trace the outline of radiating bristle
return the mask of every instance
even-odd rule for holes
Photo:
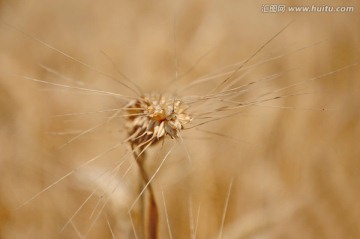
[[[267,2],[254,4],[254,0],[194,1],[139,1],[117,0],[99,1],[46,0],[0,1],[0,211],[0,238],[62,238],[117,238],[132,239],[189,238],[193,239],[212,238],[230,239],[237,238],[360,238],[359,175],[360,109],[359,53],[360,39],[360,1],[326,1],[328,5],[355,5],[355,11],[351,13],[261,12],[266,6],[279,10],[280,5]],[[302,1],[280,1],[286,6],[297,4],[302,5]]]

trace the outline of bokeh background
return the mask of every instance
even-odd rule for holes
[[[111,114],[103,113],[55,117],[59,114],[96,111],[121,107],[123,103],[104,95],[34,82],[30,78],[76,87],[83,87],[131,95],[130,91],[107,76],[111,75],[121,79],[116,68],[141,87],[144,92],[165,91],[171,86],[179,89],[206,75],[214,75],[236,68],[233,64],[245,60],[291,21],[290,26],[263,49],[246,66],[250,66],[268,59],[274,59],[247,72],[239,84],[259,80],[272,74],[281,73],[279,77],[251,88],[245,99],[254,99],[259,92],[273,92],[288,85],[299,83],[298,87],[292,87],[279,94],[309,93],[254,105],[240,114],[201,127],[202,131],[194,129],[184,132],[184,144],[178,143],[154,180],[153,185],[160,212],[160,238],[170,238],[166,217],[169,222],[173,238],[219,238],[220,231],[222,238],[360,238],[359,220],[360,216],[360,104],[359,62],[360,44],[360,6],[358,1],[280,1],[287,6],[323,5],[336,6],[354,6],[354,13],[262,13],[262,5],[279,3],[275,1],[157,1],[99,1],[1,0],[0,8],[0,238],[135,238],[127,211],[139,192],[139,176],[135,166],[124,176],[132,161],[126,161],[118,174],[112,177],[111,170],[128,152],[125,144],[106,154],[107,150],[125,139],[124,121],[119,118],[62,147],[75,135],[106,120]],[[162,149],[160,145],[149,150],[146,168],[150,173],[154,172],[173,143],[169,138]],[[217,78],[181,93],[185,95],[202,95],[225,78]],[[141,223],[135,219],[135,227],[141,239]],[[100,158],[82,168],[78,167],[96,156]],[[77,216],[62,230],[72,216],[79,209]],[[183,77],[174,83],[175,71]],[[221,226],[225,208],[227,209],[223,230]],[[44,192],[38,193],[58,180],[56,184]],[[316,80],[310,79],[328,73],[328,75]],[[65,54],[82,61],[77,63]],[[206,105],[197,110],[206,112]],[[342,72],[336,70],[348,65]],[[59,180],[73,170],[70,176]]]

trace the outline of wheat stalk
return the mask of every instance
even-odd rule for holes
[[[152,239],[156,239],[158,236],[158,207],[155,198],[154,192],[148,175],[144,167],[144,163],[146,159],[146,149],[168,136],[169,136],[173,139],[177,139],[181,130],[192,120],[191,116],[186,111],[187,108],[182,101],[173,97],[169,97],[158,94],[153,94],[149,96],[142,97],[135,101],[131,102],[125,107],[129,114],[127,125],[128,134],[129,136],[126,140],[131,146],[135,160],[140,170],[140,174],[149,194],[149,206],[147,222],[147,238]]]
[[[291,223],[291,219],[283,220],[285,218],[290,218],[303,208],[317,208],[314,212],[310,213],[310,217],[315,217],[314,224],[325,228],[325,220],[338,222],[334,225],[346,225],[348,221],[340,222],[331,214],[338,209],[328,209],[326,205],[318,207],[307,202],[299,207],[292,207],[290,211],[282,215],[281,205],[273,205],[274,210],[265,215],[262,206],[264,202],[260,202],[260,211],[252,207],[253,204],[246,201],[254,199],[254,205],[260,200],[247,192],[261,195],[265,194],[261,190],[262,181],[269,182],[269,188],[277,188],[276,177],[284,176],[285,184],[289,183],[284,172],[276,167],[271,167],[267,170],[260,171],[260,178],[257,171],[247,165],[243,165],[236,170],[239,164],[235,159],[246,158],[247,164],[251,164],[257,167],[264,167],[270,162],[264,161],[265,166],[255,162],[258,156],[269,160],[273,159],[273,150],[282,143],[286,149],[280,154],[292,153],[292,150],[296,150],[296,146],[287,144],[289,137],[282,140],[275,136],[267,138],[243,140],[242,139],[254,134],[267,136],[267,134],[247,130],[248,124],[236,126],[244,121],[239,121],[240,117],[245,116],[251,110],[256,109],[285,111],[293,111],[302,116],[310,112],[330,112],[330,107],[319,104],[309,106],[306,102],[314,96],[321,95],[313,90],[325,79],[335,78],[338,85],[340,81],[344,83],[349,77],[341,78],[337,76],[345,72],[355,73],[358,65],[357,61],[338,61],[338,65],[327,69],[321,68],[310,76],[302,77],[301,72],[297,71],[289,62],[305,50],[312,50],[315,45],[317,50],[327,44],[322,41],[318,43],[304,44],[299,48],[288,50],[279,54],[276,49],[270,49],[266,43],[255,47],[251,44],[247,45],[236,44],[237,49],[247,48],[252,49],[245,60],[234,64],[228,64],[214,73],[200,77],[197,74],[198,66],[201,70],[201,61],[187,62],[182,59],[176,63],[176,82],[170,81],[177,88],[173,90],[160,90],[156,93],[144,94],[143,89],[152,88],[147,92],[157,91],[162,84],[154,81],[151,82],[152,87],[146,87],[145,81],[138,86],[120,71],[116,69],[119,77],[107,73],[108,71],[98,70],[104,67],[93,67],[94,63],[85,56],[81,58],[63,51],[63,47],[55,47],[38,37],[34,37],[19,27],[17,31],[28,37],[37,44],[55,54],[44,58],[45,63],[41,63],[35,67],[40,73],[29,73],[21,74],[22,70],[15,70],[9,74],[1,74],[8,79],[26,79],[46,86],[41,93],[55,98],[59,96],[58,91],[66,92],[63,98],[57,100],[66,102],[70,105],[78,105],[76,110],[72,109],[67,112],[62,108],[60,113],[56,112],[50,119],[59,122],[63,122],[59,132],[53,129],[44,130],[63,139],[56,146],[62,145],[62,150],[53,154],[62,159],[70,158],[65,152],[75,152],[70,149],[82,144],[86,140],[93,140],[92,137],[98,137],[98,145],[112,137],[100,135],[99,131],[105,132],[109,129],[116,129],[115,143],[106,149],[101,148],[101,153],[95,152],[95,156],[83,153],[91,146],[86,145],[84,152],[72,155],[72,160],[83,154],[87,161],[83,163],[72,162],[70,171],[60,168],[63,162],[58,165],[50,163],[51,159],[41,161],[45,170],[49,170],[58,179],[51,182],[41,179],[41,184],[36,190],[35,196],[28,196],[31,192],[21,197],[27,199],[16,212],[21,212],[26,209],[34,207],[40,197],[51,195],[50,189],[54,189],[69,184],[69,188],[73,187],[80,191],[86,191],[87,195],[83,197],[79,197],[80,205],[75,205],[75,209],[71,208],[71,203],[67,203],[65,197],[57,197],[66,207],[61,212],[66,223],[61,224],[60,237],[67,237],[72,232],[80,238],[98,237],[98,232],[113,238],[145,238],[157,238],[170,236],[176,238],[180,237],[185,238],[189,233],[191,238],[207,238],[211,237],[230,238],[239,237],[246,238],[254,234],[262,236],[267,235],[265,228],[289,221],[284,228],[293,228],[297,226],[304,229],[295,222]],[[310,190],[315,192],[324,185],[335,191],[333,199],[322,199],[337,208],[344,208],[346,200],[343,195],[347,195],[356,198],[357,193],[346,187],[336,184],[340,180],[344,184],[355,185],[350,183],[351,176],[345,176],[337,181],[333,180],[330,185],[326,180]],[[181,149],[175,154],[178,162],[170,164],[177,166],[170,170],[163,170],[165,163],[173,149],[168,150],[155,170],[151,168],[156,166],[158,159],[152,155],[153,151],[158,149],[159,145],[169,142],[179,143]],[[164,190],[162,186],[161,193],[164,206],[157,199],[159,189],[154,179],[160,174],[164,175],[175,174],[162,180],[160,184],[165,184],[178,194],[184,193],[179,200],[175,200],[173,194],[165,201]],[[82,96],[96,98],[96,100],[106,98],[115,103],[111,107],[103,108],[95,106],[91,108],[82,108],[81,101]],[[224,173],[220,176],[212,175],[208,177],[211,173],[200,174],[193,177],[189,173],[180,160],[185,156],[191,159],[191,169],[196,170],[197,164],[201,163],[201,170],[205,171],[209,169]],[[105,165],[107,158],[111,158],[111,154],[116,155],[117,161],[101,174],[91,172],[92,176],[87,175],[87,168],[98,162]],[[179,201],[183,198],[187,198],[186,193],[173,185],[181,179],[184,184],[189,183],[191,197],[187,206],[189,210],[182,210]],[[66,67],[62,68],[58,66],[64,63],[65,66],[67,61],[74,61],[77,69],[84,67],[89,74],[74,75],[73,79],[67,75]],[[96,78],[97,83],[102,81],[98,76],[121,85],[116,85],[122,90],[113,90],[112,86],[100,88],[84,82],[89,78]],[[220,153],[211,147],[195,149],[192,144],[188,149],[189,144],[199,139],[205,144],[216,140],[214,147],[233,148],[230,154],[225,150]],[[267,119],[257,115],[254,121],[260,118],[259,131],[265,132],[271,129],[271,118]],[[134,174],[134,178],[141,181],[140,189],[132,187],[133,181],[127,185],[124,178],[132,174],[135,168],[139,169]],[[184,218],[182,211],[188,212],[189,228],[173,221],[175,217]],[[289,202],[305,201],[299,195],[295,195],[296,199],[278,199],[275,195],[270,198],[285,205]],[[231,177],[233,172],[242,172],[239,178],[240,184],[234,183],[227,187],[228,183],[227,177]],[[247,154],[245,150],[237,149],[245,143],[251,147],[256,147],[259,154]],[[112,66],[121,65],[117,55],[113,56],[103,53],[107,59],[111,61]],[[317,172],[312,175],[307,175],[306,182],[302,182],[300,186],[308,187],[314,179]],[[130,188],[126,196],[114,194],[121,189],[124,183]],[[78,101],[70,101],[67,97],[69,92],[75,92],[79,94]],[[56,66],[52,61],[59,54],[67,60]],[[292,137],[302,137],[302,134],[291,131],[293,128],[284,122],[279,122],[283,125],[287,125]],[[2,194],[4,198],[16,195],[16,189],[11,189]],[[252,186],[251,190],[243,189],[246,185],[246,174],[251,178]],[[82,212],[88,211],[90,206],[91,216],[89,220],[76,220],[83,218]],[[194,152],[206,155],[208,159],[207,163],[199,162],[203,156],[194,155]],[[303,160],[312,165],[315,158],[308,155]],[[180,74],[177,74],[178,68],[184,65],[190,65],[189,70],[180,70]],[[274,37],[268,36],[264,31],[264,42],[270,42]],[[246,38],[251,36],[244,28],[241,37]],[[274,67],[274,71],[261,71],[268,65]],[[231,58],[232,54],[225,56],[231,62],[238,61],[238,54],[236,59]],[[229,188],[228,193],[222,193],[217,187]],[[301,131],[312,132],[318,130],[306,124],[309,129]],[[323,116],[324,125],[329,123],[335,117],[328,117],[325,121]],[[193,215],[193,203],[198,210],[196,219]],[[236,36],[237,30],[233,29],[227,37]],[[337,175],[348,175],[344,168],[344,172],[333,171]],[[241,198],[245,201],[242,205],[233,205]],[[310,66],[312,57],[306,57],[306,64]],[[157,79],[157,77],[147,73],[146,80],[152,78]],[[212,192],[204,191],[208,184],[211,185]],[[186,81],[186,73],[194,80],[190,82]],[[19,116],[19,121],[26,122],[28,118]],[[289,174],[297,175],[298,171],[290,169]],[[197,182],[201,187],[192,189],[191,186]],[[135,200],[127,199],[127,196],[135,194]],[[66,196],[76,197],[76,194],[66,192]],[[50,220],[44,220],[44,225],[52,225]],[[287,192],[291,186],[282,186],[283,190]],[[165,218],[168,233],[162,234],[165,227]],[[97,228],[101,223],[106,224],[104,229]],[[56,227],[54,234],[59,235],[58,224]],[[334,99],[325,102],[333,106]],[[76,183],[66,182],[74,177]],[[138,64],[142,67],[143,61],[137,59]],[[174,57],[183,53],[181,48]],[[19,94],[11,93],[10,96],[15,96],[20,98]],[[52,211],[48,210],[48,214],[59,215]],[[283,158],[289,158],[296,157],[291,154]],[[217,122],[222,128],[213,127]],[[339,231],[339,235],[350,235],[343,232]],[[280,26],[272,34],[279,33]],[[38,212],[46,213],[46,207]],[[11,97],[4,97],[9,101],[13,102]],[[285,30],[286,35],[294,32],[290,28],[288,34]],[[255,217],[251,217],[252,211],[256,212]],[[19,170],[12,170],[17,174],[21,170],[21,166]],[[127,225],[133,226],[133,233]],[[5,91],[13,88],[5,86]],[[301,107],[295,103],[299,99]],[[24,105],[29,106],[29,102],[24,101]],[[90,106],[93,102],[84,102]],[[107,184],[115,180],[116,184]],[[230,197],[230,188],[234,188]],[[3,201],[0,197],[0,209]],[[46,200],[44,206],[52,200]],[[136,214],[139,207],[139,219]],[[321,203],[321,198],[314,201]],[[206,53],[201,59],[210,55]],[[1,94],[4,91],[0,84]],[[339,94],[334,97],[345,97]],[[121,151],[129,146],[126,152]],[[16,132],[21,136],[24,132]],[[347,152],[355,152],[350,148]],[[96,202],[95,206],[92,204],[95,198]],[[222,202],[217,204],[211,200]],[[20,150],[26,153],[26,148]],[[354,213],[348,215],[355,215],[356,209],[354,209]],[[233,218],[239,214],[239,219]],[[23,230],[18,230],[20,236]],[[280,38],[286,42],[283,37],[275,36]],[[138,74],[139,79],[144,75]],[[270,144],[271,149],[265,148]],[[340,106],[346,108],[348,104]],[[79,120],[79,124],[72,123]],[[88,122],[82,126],[81,122]],[[85,178],[79,182],[78,178]],[[165,207],[165,214],[161,211]],[[128,211],[130,217],[125,216]],[[125,131],[118,132],[119,128]],[[216,162],[210,161],[213,157]],[[10,181],[5,179],[4,184]],[[209,151],[204,154],[202,150]],[[45,156],[37,158],[50,158]],[[62,174],[64,170],[69,173]],[[5,172],[4,177],[9,177]],[[156,57],[150,60],[156,61]],[[307,70],[305,65],[303,72]],[[295,80],[288,78],[293,76]],[[10,143],[12,137],[8,137]],[[267,153],[261,156],[261,152]],[[324,172],[324,178],[328,175]],[[200,218],[200,206],[202,209]],[[249,210],[248,216],[245,210]],[[225,58],[220,57],[222,62]],[[206,198],[201,201],[202,196]],[[193,202],[193,195],[196,202]],[[300,25],[290,27],[295,28]],[[196,34],[201,34],[201,30]],[[284,102],[289,102],[288,106]],[[332,128],[336,128],[335,123]],[[277,145],[275,141],[280,141]],[[318,152],[313,152],[315,156]],[[313,169],[310,165],[308,169]],[[11,25],[10,29],[15,28]],[[322,148],[320,143],[319,150]],[[106,216],[103,220],[102,215]],[[316,221],[319,217],[320,222]],[[12,201],[21,201],[17,199]],[[241,226],[237,227],[239,222]],[[137,51],[134,55],[139,54]],[[294,55],[295,57],[287,58]],[[306,211],[304,214],[309,215]],[[343,112],[345,116],[347,112]]]

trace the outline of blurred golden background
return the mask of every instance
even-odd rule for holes
[[[35,82],[29,78],[75,87],[83,87],[130,95],[131,92],[105,75],[112,75],[121,78],[115,67],[141,87],[144,92],[165,91],[170,87],[181,88],[204,75],[220,73],[237,68],[232,65],[248,58],[284,27],[293,21],[283,32],[261,50],[246,66],[254,65],[268,59],[273,59],[245,74],[241,82],[257,81],[269,75],[281,73],[281,77],[261,83],[250,91],[247,96],[254,99],[261,92],[272,92],[292,84],[301,83],[280,94],[308,93],[255,105],[238,115],[205,125],[201,129],[218,133],[208,133],[195,129],[184,132],[184,144],[179,143],[153,181],[153,185],[160,212],[160,238],[171,238],[166,221],[170,224],[172,238],[241,238],[360,238],[360,186],[360,85],[359,81],[360,7],[358,1],[271,1],[169,1],[161,0],[141,1],[111,0],[99,1],[1,0],[0,8],[0,238],[135,238],[127,211],[139,192],[138,172],[135,166],[122,178],[132,161],[128,161],[115,178],[110,172],[116,162],[126,155],[127,146],[123,145],[106,154],[107,150],[123,140],[125,136],[122,120],[113,121],[59,149],[76,134],[104,121],[109,114],[89,114],[66,117],[54,117],[61,114],[104,110],[122,106],[113,98],[89,92]],[[262,8],[269,4],[284,4],[288,6],[325,5],[354,7],[354,12],[344,13],[279,13],[263,13]],[[163,149],[156,147],[150,150],[146,169],[154,173],[172,142],[169,138]],[[219,78],[188,90],[182,95],[202,95],[225,78]],[[191,71],[172,85],[177,70],[181,77],[193,67]],[[83,167],[79,166],[97,156],[100,158]],[[226,215],[222,229],[223,214],[226,208]],[[47,187],[58,181],[55,185],[44,191]],[[78,209],[78,214],[68,223]],[[77,58],[82,64],[69,58]],[[69,177],[59,180],[70,172]]]

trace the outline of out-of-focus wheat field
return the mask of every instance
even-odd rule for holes
[[[0,8],[0,238],[135,238],[128,210],[141,190],[137,168],[128,159],[115,176],[111,171],[128,153],[126,143],[107,153],[126,137],[123,119],[114,120],[67,144],[72,137],[108,119],[108,112],[56,117],[60,114],[106,110],[122,106],[114,98],[92,92],[74,90],[75,86],[130,95],[130,91],[107,76],[122,79],[116,68],[141,87],[144,92],[165,91],[170,87],[179,89],[206,75],[214,75],[236,69],[233,65],[247,59],[285,26],[293,22],[243,67],[269,60],[265,64],[237,74],[245,84],[279,73],[280,77],[257,84],[249,90],[247,97],[256,97],[257,92],[274,92],[289,85],[298,84],[277,93],[292,96],[253,105],[237,115],[185,131],[184,143],[178,142],[152,183],[160,214],[160,238],[327,238],[360,238],[360,103],[359,57],[360,49],[360,6],[358,1],[280,1],[287,6],[302,6],[309,5],[354,6],[354,13],[263,13],[263,4],[278,4],[277,1],[177,1],[153,0],[149,1],[21,0],[9,1],[1,0]],[[150,149],[145,167],[151,176],[174,141],[168,137],[163,148],[159,145]],[[184,91],[182,95],[204,95],[225,77],[212,80]],[[29,78],[70,86],[66,88],[33,81]],[[141,221],[134,220],[135,231],[141,239]],[[174,83],[176,71],[181,78]]]

